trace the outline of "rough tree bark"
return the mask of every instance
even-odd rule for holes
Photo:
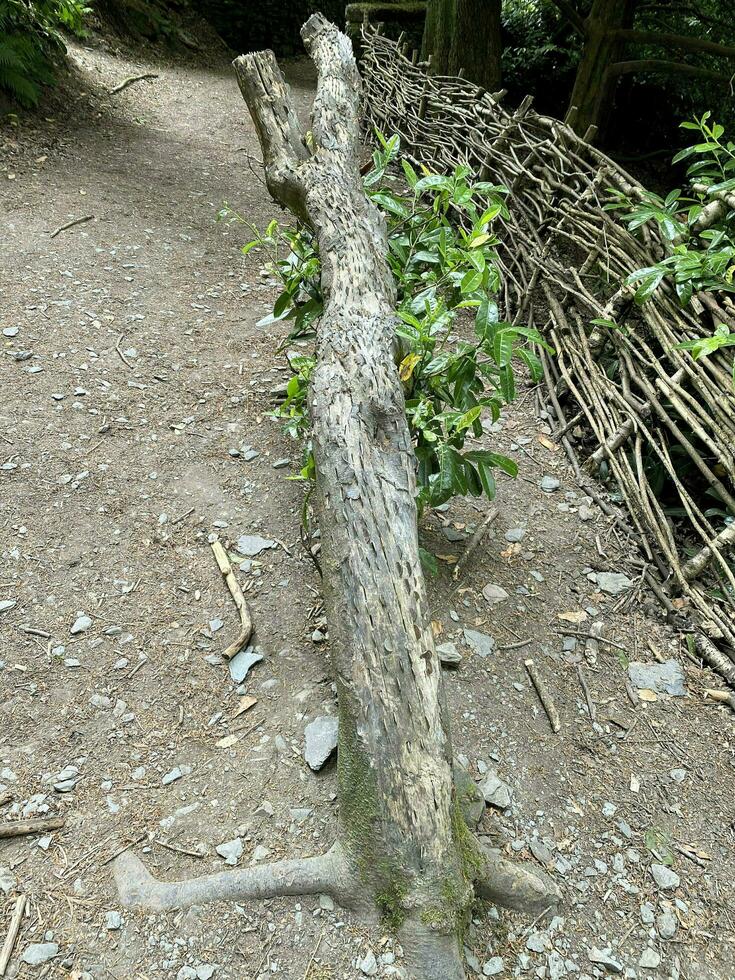
[[[431,54],[431,67],[434,74],[457,75],[463,68],[465,77],[488,90],[499,89],[501,82],[501,60],[502,54],[501,31],[501,0],[428,0],[423,43],[423,55],[425,59]]]
[[[577,108],[571,122],[573,129],[583,137],[591,125],[601,132],[606,114],[611,107],[615,82],[609,72],[609,65],[618,61],[625,42],[616,34],[617,30],[629,26],[637,0],[593,0],[592,8],[584,24],[585,41],[569,105]]]
[[[317,327],[317,361],[309,396],[317,475],[315,495],[322,538],[323,584],[339,710],[338,780],[340,809],[337,841],[327,855],[170,883],[157,882],[130,852],[117,859],[115,872],[123,901],[151,908],[178,907],[203,901],[307,893],[327,893],[368,920],[382,917],[402,941],[411,977],[417,980],[462,980],[461,934],[474,894],[535,914],[556,903],[559,891],[548,880],[484,849],[464,823],[453,783],[450,733],[418,549],[414,458],[394,353],[394,285],[386,259],[387,245],[384,221],[363,192],[359,169],[360,82],[348,39],[320,15],[312,16],[301,32],[319,73],[313,112],[313,155],[307,149],[285,81],[271,51],[238,57],[234,67],[262,146],[268,186],[272,196],[315,230],[321,257],[325,309]]]

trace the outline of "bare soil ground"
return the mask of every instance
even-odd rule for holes
[[[74,47],[84,93],[43,116],[2,129],[0,281],[0,494],[0,790],[13,794],[1,818],[64,814],[65,828],[47,835],[0,840],[1,937],[18,892],[30,900],[7,976],[85,978],[346,978],[401,975],[401,950],[379,930],[367,931],[323,898],[211,907],[149,916],[119,907],[108,862],[122,847],[133,846],[158,876],[171,879],[226,867],[214,848],[238,837],[244,848],[238,863],[317,853],[331,845],[335,818],[335,764],[315,774],[303,761],[303,728],[313,717],[335,711],[326,644],[311,640],[320,616],[319,578],[298,540],[302,489],[272,463],[299,455],[268,416],[271,391],[286,378],[286,360],[275,352],[284,331],[256,327],[276,295],[256,253],[240,256],[243,228],[214,221],[223,200],[261,226],[278,213],[246,164],[258,145],[223,52],[178,63],[143,63],[102,48]],[[562,915],[550,924],[480,908],[467,937],[469,974],[555,978],[605,976],[735,979],[734,716],[701,696],[719,681],[692,661],[644,588],[629,545],[579,496],[563,459],[527,390],[486,441],[521,462],[521,478],[500,483],[498,519],[457,583],[450,571],[486,506],[462,500],[425,520],[424,543],[444,559],[431,591],[440,642],[455,642],[464,659],[445,677],[457,755],[477,779],[494,770],[511,788],[511,806],[485,810],[481,829],[510,854],[545,865],[565,891]],[[210,550],[215,536],[229,544],[247,532],[279,542],[239,569],[264,655],[243,685],[258,703],[235,719],[239,696],[219,653],[237,635],[237,616]],[[627,661],[657,658],[678,660],[686,674],[686,696],[643,701],[625,691]],[[554,735],[523,665],[530,655],[541,670],[562,718]],[[628,572],[635,585],[615,598],[598,590],[593,572]],[[288,68],[300,108],[311,101],[310,70],[300,61]],[[483,659],[465,643],[465,628],[494,636],[496,651]],[[584,657],[584,634],[598,621],[606,633],[595,663]],[[59,945],[58,954],[37,966],[20,960],[45,940]],[[108,90],[126,77],[148,71],[160,76],[109,97]],[[583,665],[598,717],[590,719],[576,669]],[[670,862],[677,878],[661,888],[650,868]],[[491,606],[481,591],[490,583],[504,587],[509,597]],[[89,214],[93,219],[50,237],[56,227]],[[248,462],[230,452],[245,445],[260,453]],[[538,486],[545,474],[561,481],[553,493]],[[80,615],[92,625],[72,636]]]

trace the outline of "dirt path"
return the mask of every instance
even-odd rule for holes
[[[335,765],[316,775],[303,764],[303,729],[314,716],[335,712],[325,646],[311,641],[319,616],[319,580],[299,545],[300,488],[272,464],[299,454],[267,417],[271,389],[285,378],[275,339],[256,325],[275,296],[253,253],[245,262],[237,249],[244,231],[213,220],[224,200],[261,226],[277,213],[245,163],[257,145],[224,56],[211,65],[147,65],[82,47],[73,52],[92,92],[34,132],[6,133],[2,181],[0,420],[0,604],[0,687],[0,781],[15,797],[8,816],[64,813],[67,827],[52,836],[0,842],[0,887],[11,899],[19,888],[31,898],[17,953],[45,940],[60,948],[46,966],[19,965],[21,976],[229,978],[279,976],[292,980],[402,975],[393,941],[357,927],[326,899],[202,909],[149,917],[119,909],[106,862],[131,843],[159,876],[172,878],[223,867],[216,846],[240,840],[240,863],[319,852],[332,843]],[[566,891],[563,919],[531,930],[521,918],[480,913],[467,937],[470,969],[497,976],[586,977],[627,970],[626,976],[733,980],[733,721],[724,709],[703,707],[700,692],[717,681],[693,664],[638,585],[614,598],[598,589],[593,573],[612,570],[639,577],[628,547],[575,491],[559,451],[538,438],[549,428],[535,417],[529,391],[489,439],[522,462],[522,480],[501,484],[500,517],[458,586],[447,563],[432,590],[440,641],[456,643],[464,662],[446,678],[458,757],[478,779],[496,770],[513,792],[510,807],[485,811],[482,829],[508,851],[551,868]],[[214,535],[233,543],[241,534],[260,534],[278,544],[240,567],[264,655],[241,687],[259,703],[235,719],[238,691],[218,653],[236,636],[237,618],[210,552]],[[686,670],[687,695],[632,705],[626,695],[624,661],[654,661],[648,641],[662,658],[674,657]],[[455,558],[483,513],[466,501],[428,520],[425,542],[444,558]],[[553,736],[522,665],[527,655],[540,664],[560,709],[563,730]],[[571,634],[597,620],[611,640],[590,665]],[[123,78],[149,70],[160,76],[110,98],[102,94]],[[291,69],[299,105],[309,103],[309,74],[300,62]],[[679,885],[657,886],[650,864],[673,862]],[[576,674],[584,664],[598,713],[592,725]],[[489,583],[504,587],[508,597],[491,606],[481,592]],[[493,635],[496,649],[485,658],[481,644],[466,629]],[[53,229],[87,214],[95,218],[50,238]],[[561,481],[555,492],[540,489],[543,475]]]

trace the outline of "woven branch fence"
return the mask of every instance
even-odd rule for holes
[[[540,406],[558,420],[555,435],[566,451],[580,486],[638,547],[641,574],[673,620],[692,630],[699,655],[735,688],[735,576],[731,560],[735,541],[735,523],[723,521],[723,513],[735,514],[735,396],[731,365],[723,352],[696,360],[676,343],[710,335],[720,322],[735,330],[735,310],[726,295],[698,293],[684,310],[666,285],[641,307],[633,302],[634,286],[625,283],[629,274],[662,260],[667,253],[655,227],[643,226],[637,238],[604,207],[620,191],[632,200],[642,199],[644,188],[607,156],[577,136],[565,123],[535,113],[529,97],[511,114],[488,93],[461,78],[430,76],[416,54],[366,24],[363,29],[366,124],[387,134],[400,133],[404,151],[413,160],[444,172],[466,163],[479,178],[507,186],[510,219],[499,233],[505,319],[536,326],[550,341],[557,355],[542,357],[549,403]],[[664,476],[670,497],[665,507],[653,487],[652,471]],[[611,494],[605,494],[597,479],[605,474]],[[622,502],[627,518],[609,498]]]

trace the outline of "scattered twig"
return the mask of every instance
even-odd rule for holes
[[[196,507],[192,507],[184,513],[175,518],[172,522],[174,526],[180,523],[193,513],[194,513]]]
[[[596,721],[596,707],[591,695],[584,671],[581,665],[577,665],[577,675],[585,697],[589,717],[591,722]]]
[[[488,513],[481,525],[475,532],[466,548],[454,568],[453,573],[453,579],[457,581],[466,564],[483,539],[489,527],[497,517],[499,512],[497,508],[493,507]]]
[[[28,635],[35,636],[45,639],[50,639],[53,635],[46,631],[25,625],[22,625],[17,628],[22,632]]]
[[[27,900],[25,895],[20,895],[16,901],[15,907],[13,912],[6,937],[0,955],[0,977],[4,977],[20,930],[21,923],[25,909]]]
[[[50,818],[42,818],[23,821],[13,821],[0,824],[0,839],[13,838],[11,837],[23,836],[55,830],[61,829],[64,825],[65,821],[64,817],[54,817]]]
[[[124,334],[120,334],[115,346],[116,351],[125,365],[129,370],[134,370],[133,366],[128,360],[122,351],[120,346],[124,338]]]
[[[308,536],[303,524],[300,527],[300,539],[305,552],[314,565],[321,579],[323,576],[321,565],[318,559],[317,555],[309,544]]]
[[[496,648],[500,651],[504,651],[522,648],[532,643],[534,639],[530,638],[528,639],[522,640],[512,643],[499,646]]]
[[[303,980],[308,980],[313,965],[324,935],[324,928],[322,928],[316,944],[306,968],[303,978]]]
[[[148,834],[144,834],[133,840],[122,847],[118,849],[111,855],[101,862],[101,866],[105,866],[110,863],[121,854],[140,843],[147,838]]]
[[[60,226],[50,233],[50,239],[54,238],[62,232],[73,227],[94,219],[95,215],[91,214],[78,218],[74,219]]]
[[[219,568],[225,580],[233,600],[238,610],[241,621],[241,630],[237,638],[223,653],[224,658],[230,659],[246,646],[252,636],[253,626],[248,606],[241,588],[233,571],[230,561],[224,548],[220,541],[214,541],[211,546]]]
[[[553,732],[556,733],[560,730],[561,725],[558,712],[554,702],[532,659],[525,659],[524,664],[536,691],[549,719]]]
[[[154,837],[151,842],[154,844],[174,852],[197,858],[201,858],[205,857],[205,854],[201,852],[178,847],[170,843]]]
[[[706,689],[704,693],[707,698],[719,703],[726,704],[735,711],[735,694],[721,690],[711,689]]]
[[[145,80],[152,80],[158,78],[158,74],[152,73],[146,73],[129,77],[125,79],[120,83],[109,91],[109,95],[114,95],[124,90],[135,83]]]
[[[10,791],[6,791],[0,794],[0,806],[4,806],[8,803],[12,801],[13,795]]]
[[[572,631],[564,629],[557,629],[555,632],[560,635],[580,638],[595,639],[599,643],[603,643],[611,646],[617,649],[625,651],[625,647],[619,643],[592,632],[576,631]]]

